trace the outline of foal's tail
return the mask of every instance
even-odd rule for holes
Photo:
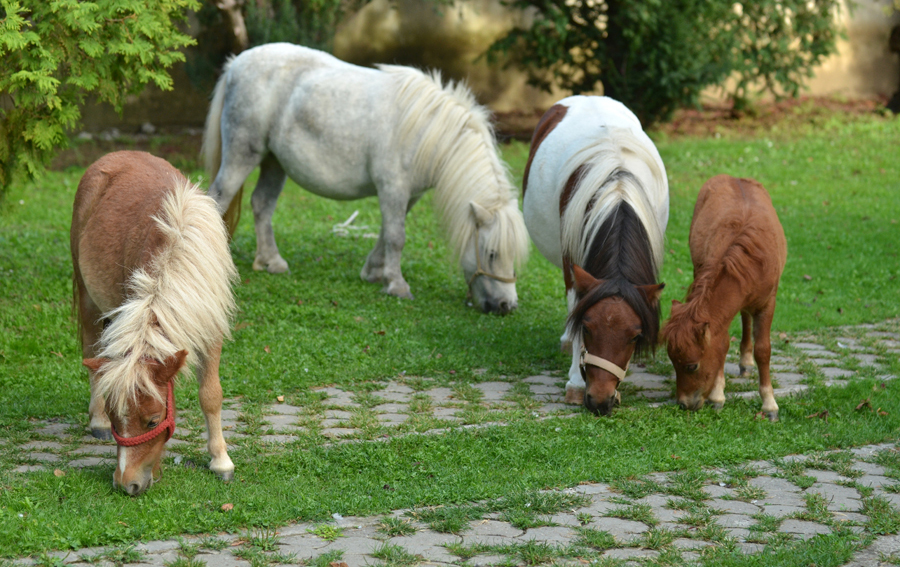
[[[223,72],[215,87],[205,126],[201,150],[201,154],[205,169],[212,184],[216,178],[221,165],[222,155],[221,126],[221,119],[224,103],[226,75],[232,60],[228,60],[223,68]],[[232,200],[223,216],[230,238],[234,234],[240,218],[243,189],[243,185]]]

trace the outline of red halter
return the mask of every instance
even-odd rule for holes
[[[111,427],[111,432],[116,442],[119,446],[130,447],[139,445],[149,441],[159,436],[162,431],[167,431],[166,442],[171,438],[175,430],[175,417],[174,413],[175,409],[173,383],[171,379],[168,382],[167,405],[166,418],[157,427],[138,436],[126,438],[121,436],[116,432],[114,427]]]

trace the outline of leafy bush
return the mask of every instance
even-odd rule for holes
[[[577,94],[596,90],[601,82],[604,94],[624,102],[648,125],[668,118],[675,109],[695,102],[703,88],[722,84],[731,77],[736,81],[730,94],[738,102],[745,101],[755,90],[795,96],[815,65],[834,51],[837,35],[835,16],[840,0],[760,0],[740,3],[724,0],[513,0],[509,4],[532,15],[530,27],[514,29],[492,45],[488,56],[495,61],[503,53],[510,63],[528,71],[530,84],[549,91],[553,85]]]
[[[173,87],[166,69],[184,57],[178,50],[194,42],[190,37],[180,32],[176,26],[186,10],[198,8],[197,0],[96,0],[89,2],[74,0],[48,0],[36,1],[0,0],[0,99],[0,196],[16,175],[33,176],[43,168],[55,147],[66,147],[65,131],[75,126],[81,117],[79,106],[89,92],[120,110],[127,95],[138,93],[151,81],[164,91]]]

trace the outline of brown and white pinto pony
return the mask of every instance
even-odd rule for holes
[[[671,316],[661,332],[676,373],[678,404],[687,409],[698,410],[708,399],[717,410],[723,408],[725,383],[724,364],[730,341],[729,327],[736,314],[741,313],[742,327],[740,369],[741,377],[748,376],[755,360],[759,374],[759,392],[762,399],[762,410],[770,420],[778,420],[778,406],[775,400],[769,372],[770,353],[770,330],[775,309],[778,284],[786,261],[787,247],[783,229],[769,195],[760,183],[752,179],[741,179],[719,174],[704,183],[697,198],[690,230],[689,243],[694,271],[694,279],[684,304],[673,300]]]
[[[563,269],[569,312],[562,344],[573,352],[565,401],[580,404],[596,414],[608,415],[620,399],[618,388],[633,354],[651,351],[656,347],[659,324],[659,298],[664,285],[657,282],[663,256],[663,239],[668,217],[669,194],[665,168],[653,143],[642,130],[638,119],[623,104],[606,97],[573,96],[560,101],[545,113],[534,132],[523,183],[524,220],[535,245],[548,260]]]
[[[82,178],[75,197],[70,240],[74,271],[74,299],[85,366],[89,369],[91,386],[90,425],[93,436],[104,439],[114,436],[118,445],[113,483],[132,496],[140,494],[159,478],[161,457],[175,427],[174,379],[185,366],[197,367],[200,400],[209,434],[210,469],[226,481],[232,478],[234,466],[227,453],[220,422],[222,395],[218,372],[222,343],[229,333],[231,314],[235,307],[231,286],[237,274],[229,252],[227,231],[214,202],[166,161],[143,152],[122,151],[105,155],[89,167]]]

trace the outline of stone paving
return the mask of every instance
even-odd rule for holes
[[[864,531],[878,505],[900,510],[900,471],[878,463],[899,449],[889,443],[840,452],[793,456],[774,462],[754,462],[731,469],[705,471],[703,478],[687,478],[676,473],[654,473],[643,479],[613,485],[585,484],[552,493],[569,498],[567,505],[523,525],[496,511],[448,532],[439,530],[426,510],[399,510],[389,515],[364,518],[336,518],[325,524],[291,524],[271,533],[144,542],[132,550],[141,556],[130,563],[169,566],[179,558],[198,559],[211,567],[239,567],[283,563],[367,565],[407,563],[483,565],[531,563],[526,551],[537,546],[557,562],[576,564],[581,553],[627,565],[674,561],[691,563],[712,548],[734,549],[749,554],[762,552],[766,543],[802,540],[843,530]],[[346,391],[336,387],[321,388],[302,398],[279,399],[260,407],[229,400],[222,417],[227,441],[237,445],[250,441],[274,447],[307,437],[326,443],[356,442],[413,433],[439,434],[449,428],[501,423],[510,412],[532,411],[535,416],[572,415],[583,410],[563,404],[565,379],[547,373],[513,381],[440,383],[421,377],[398,377],[374,391]],[[900,333],[865,324],[820,340],[777,341],[772,363],[777,397],[799,392],[813,384],[840,385],[861,375],[889,380],[895,377],[885,370],[900,354]],[[14,472],[115,465],[115,445],[94,440],[80,424],[45,421],[34,430],[36,439],[20,445],[21,463]],[[645,367],[634,364],[623,389],[624,403],[644,397],[654,404],[672,403],[674,384],[670,366],[659,362]],[[196,451],[203,447],[203,417],[196,411],[180,412],[177,435],[169,442],[169,466],[181,462],[180,447]],[[846,565],[876,565],[889,559],[900,565],[900,538],[893,535],[879,537]],[[758,396],[754,381],[737,379],[738,370],[733,351],[726,366],[731,396]],[[93,549],[57,554],[61,562],[80,565],[108,561],[110,550]],[[22,557],[14,564],[30,564],[36,560]]]

